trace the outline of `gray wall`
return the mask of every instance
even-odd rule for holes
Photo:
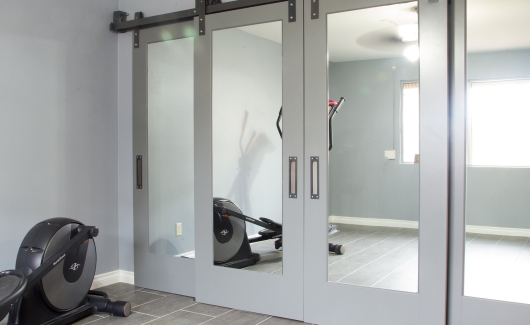
[[[371,60],[333,63],[329,65],[330,99],[337,100],[342,96],[347,100],[333,121],[334,144],[330,154],[330,214],[337,216],[407,220],[417,221],[419,209],[419,173],[418,164],[400,164],[399,114],[401,97],[400,90],[402,81],[418,81],[418,71],[417,64],[402,58]],[[384,157],[384,150],[392,150],[394,145],[396,150],[396,160],[389,160]],[[393,86],[392,69],[395,65],[395,111],[393,115]]]
[[[279,110],[282,105],[282,45],[237,29],[227,29],[213,32],[212,89],[213,178],[213,195],[231,200],[239,206],[244,213],[257,219],[263,217],[282,223],[282,141],[275,126]],[[261,228],[247,222],[247,232],[249,236],[256,234]],[[268,24],[281,24],[279,21]]]
[[[467,171],[466,224],[473,225],[530,229],[530,217],[528,213],[530,209],[530,168],[468,167]],[[468,80],[530,78],[530,50],[520,50],[518,51],[509,51],[471,54],[468,57]]]
[[[113,11],[118,9],[118,0],[56,0],[40,1],[19,0],[0,2],[0,116],[0,151],[3,157],[0,170],[0,246],[0,270],[14,268],[19,245],[26,233],[34,224],[47,218],[64,217],[77,219],[87,224],[98,226],[101,231],[96,240],[98,251],[98,274],[118,269],[118,236],[117,155],[118,143],[117,88],[118,58],[117,35],[110,33],[108,27]]]
[[[337,99],[342,96],[346,98],[346,102],[334,121],[335,145],[330,155],[331,215],[406,220],[418,220],[418,165],[400,164],[399,111],[401,98],[400,89],[401,81],[417,79],[417,73],[405,59],[383,59],[352,62],[330,63],[330,98]],[[509,168],[467,167],[467,203],[466,224],[471,225],[519,228],[530,228],[530,219],[527,212],[530,208],[528,197],[530,186],[530,168]],[[468,60],[468,80],[530,78],[530,50],[470,54]],[[395,130],[392,138],[392,93],[391,68],[396,65],[396,107],[394,119]],[[392,150],[392,140],[396,150],[396,160],[385,160],[383,150]]]

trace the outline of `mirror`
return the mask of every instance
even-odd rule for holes
[[[530,2],[525,0],[498,1],[484,0],[468,0],[467,5],[467,126],[466,209],[465,213],[466,227],[464,294],[470,296],[530,304],[530,243],[530,224],[528,195],[530,191],[530,152],[526,149],[530,134],[527,122],[530,117],[530,45],[529,22]]]
[[[282,22],[272,22],[262,24],[212,31],[212,104],[214,227],[214,265],[277,274],[282,274],[282,234],[281,230],[282,216],[282,138],[276,125],[282,105]]]
[[[148,44],[148,155],[148,184],[149,204],[149,252],[153,254],[188,257],[194,257],[194,185],[194,73],[193,69],[194,55],[194,42],[192,37]]]
[[[332,112],[344,97],[344,102],[330,119],[329,184],[329,223],[328,228],[330,245],[342,245],[343,255],[340,251],[328,253],[328,282],[414,292],[418,292],[418,240],[419,194],[419,63],[417,1],[399,4],[328,14],[329,103],[328,112]]]

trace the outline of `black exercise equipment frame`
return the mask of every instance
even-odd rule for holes
[[[9,313],[8,324],[21,324],[21,304],[23,299],[29,294],[35,294],[39,297],[38,287],[42,280],[52,270],[83,244],[99,235],[99,229],[94,226],[88,226],[81,224],[76,228],[77,234],[64,245],[43,262],[30,274],[26,276],[25,281],[27,281],[22,296],[13,304]],[[106,293],[98,291],[89,290],[83,303],[69,311],[65,312],[45,321],[42,325],[67,325],[98,312],[106,312],[120,316],[128,316],[129,311],[125,311],[124,306],[129,303],[118,301],[111,301]],[[62,220],[60,219],[48,219],[51,220]],[[22,323],[26,324],[26,320]]]
[[[263,222],[263,221],[255,219],[222,206],[214,206],[214,210],[218,213],[223,217],[233,216],[239,219],[250,222],[266,229],[273,231],[277,233],[277,235],[282,235],[282,227],[272,223]]]
[[[275,223],[270,220],[268,222],[262,221],[267,219],[261,218],[262,220],[257,220],[241,213],[235,211],[227,208],[223,206],[214,206],[214,212],[218,213],[222,217],[227,217],[232,216],[242,220],[250,222],[271,231],[270,233],[260,232],[259,235],[261,236],[249,239],[249,243],[253,243],[267,240],[272,239],[278,239],[275,243],[275,248],[278,249],[282,247],[283,245],[282,239],[283,235],[283,230],[282,232],[283,225]],[[339,255],[343,255],[343,245],[330,243],[329,242],[328,247],[329,251]]]

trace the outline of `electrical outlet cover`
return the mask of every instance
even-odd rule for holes
[[[385,152],[385,158],[386,158],[390,160],[395,160],[395,150],[388,150],[386,151]]]

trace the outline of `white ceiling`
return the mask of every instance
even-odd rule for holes
[[[398,33],[398,26],[417,23],[419,18],[416,11],[417,1],[405,3],[337,13],[328,15],[328,43],[329,61],[334,62],[351,61],[383,58],[402,57],[405,48],[418,43],[414,42],[403,43]],[[468,52],[478,52],[530,48],[530,0],[468,0]],[[281,22],[276,22],[247,26],[238,28],[244,31],[281,44]]]
[[[468,51],[473,52],[477,52],[503,50],[510,50],[530,48],[530,0],[468,0],[467,16],[468,42]]]

